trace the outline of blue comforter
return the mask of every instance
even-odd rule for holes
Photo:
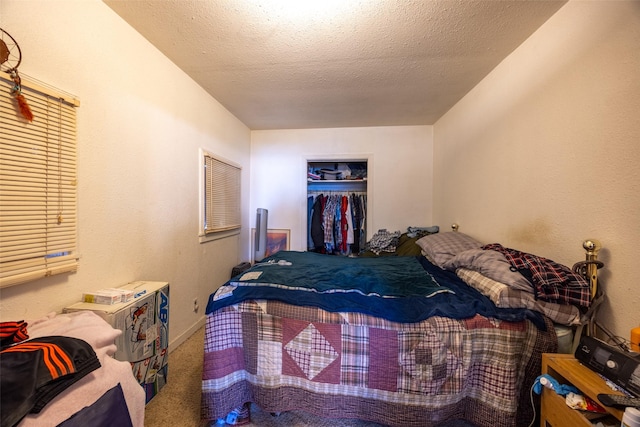
[[[538,313],[530,310],[497,308],[488,298],[467,285],[452,272],[445,271],[427,261],[425,257],[403,257],[351,258],[307,252],[281,251],[232,279],[210,296],[207,307],[207,314],[223,307],[249,299],[276,300],[292,304],[315,306],[331,312],[357,312],[405,323],[417,322],[435,315],[459,319],[472,317],[477,314],[508,321],[531,320],[541,329],[545,329],[543,317]]]

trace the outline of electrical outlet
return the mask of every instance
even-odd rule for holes
[[[197,313],[199,309],[198,300],[199,299],[195,298],[193,300],[193,309],[194,313]]]

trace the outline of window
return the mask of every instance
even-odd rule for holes
[[[76,109],[80,102],[67,95],[61,95],[38,84],[22,81],[22,91],[34,116],[32,122],[25,121],[18,111],[12,91],[15,83],[0,75],[0,287],[10,286],[48,276],[77,270],[78,260],[76,241]]]
[[[204,233],[208,234],[241,229],[241,199],[240,195],[241,189],[241,168],[204,151]]]

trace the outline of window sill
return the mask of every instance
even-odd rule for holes
[[[199,243],[205,243],[226,238],[240,234],[241,229],[235,229],[233,230],[223,231],[214,233],[206,234],[202,232],[199,235]]]

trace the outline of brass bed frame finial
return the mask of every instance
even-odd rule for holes
[[[460,226],[456,223],[453,223],[451,226],[452,231],[458,231],[459,227]]]
[[[586,252],[586,257],[585,261],[575,263],[573,267],[573,271],[580,274],[589,282],[591,293],[591,298],[594,299],[598,291],[598,281],[597,270],[603,267],[604,263],[598,260],[598,253],[602,247],[601,243],[595,239],[586,239],[582,245]]]

